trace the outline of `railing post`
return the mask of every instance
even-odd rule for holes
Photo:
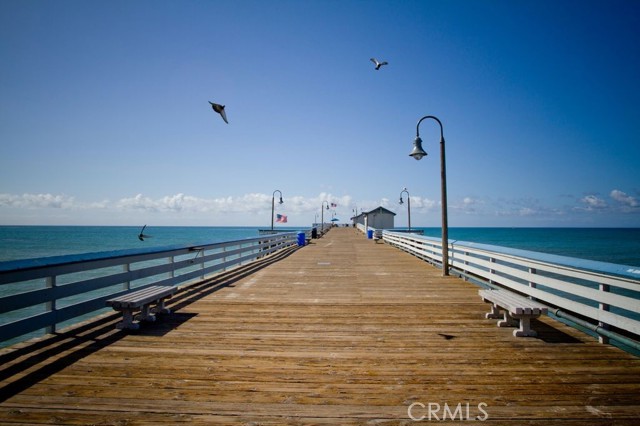
[[[127,279],[126,281],[122,283],[122,289],[125,290],[130,290],[130,280]],[[123,267],[123,271],[127,273],[129,273],[131,272],[130,263],[126,263],[122,265]]]
[[[54,298],[47,301],[46,306],[46,311],[56,311],[57,307],[56,304],[57,300],[57,296],[55,296],[55,290],[51,292],[54,296]],[[50,288],[54,289],[56,286],[56,276],[50,276],[46,278],[46,288]],[[45,328],[45,332],[50,334],[55,332],[56,328],[55,314],[54,316],[54,321]]]
[[[605,336],[598,334],[598,338],[600,343],[605,344],[609,344],[609,338]],[[599,284],[600,291],[605,292],[609,292],[611,287],[607,284]],[[609,311],[611,305],[604,303],[599,303],[599,309],[605,311]],[[610,330],[610,325],[601,321],[597,325],[605,330]]]
[[[465,259],[463,263],[465,266],[466,267],[462,270],[466,273],[464,274],[468,274],[468,271],[466,266],[469,265],[468,256],[469,258],[470,253],[466,251],[464,253]],[[468,281],[468,279],[466,275],[462,277],[464,281]]]
[[[223,265],[224,264],[226,264],[227,258],[225,254],[222,258]],[[222,252],[225,253],[226,253],[226,246],[222,247]],[[227,270],[226,265],[222,270],[223,272]]]
[[[202,274],[200,278],[203,280],[205,279],[205,275],[204,270],[205,270],[204,257],[204,247],[199,251],[198,256],[202,257],[203,259],[203,260],[200,265],[200,268],[202,272]]]
[[[529,267],[529,274],[531,275],[535,275],[537,274],[537,270],[534,268]],[[530,288],[537,288],[537,283],[534,281],[529,281],[528,285],[529,285]],[[535,300],[536,300],[534,297],[530,296],[530,299]]]
[[[496,272],[494,269],[490,267],[489,270],[489,283],[494,284],[495,284],[495,281],[492,279],[491,278],[495,273]],[[496,259],[494,258],[489,258],[489,262],[492,263],[496,263]]]

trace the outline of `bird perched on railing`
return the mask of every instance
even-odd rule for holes
[[[214,103],[209,101],[213,110],[218,113],[220,114],[224,121],[228,124],[228,122],[225,111],[225,105],[222,105]]]
[[[379,70],[381,66],[386,65],[388,65],[388,62],[386,61],[380,62],[376,59],[374,58],[370,58],[370,59],[375,65],[375,69],[378,70]]]

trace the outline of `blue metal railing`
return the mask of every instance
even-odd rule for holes
[[[617,338],[627,344],[638,347],[636,342],[640,341],[640,270],[635,267],[541,253],[462,241],[449,241],[449,266],[462,277],[488,286],[505,288],[530,297],[551,307],[551,312],[565,318],[574,316],[578,319],[586,319],[595,326],[592,330],[603,336]],[[440,239],[390,231],[384,231],[382,240],[441,268],[442,246]],[[608,332],[612,328],[634,339],[630,341],[623,336]]]
[[[227,242],[194,246],[177,246],[117,251],[0,262],[0,342],[6,342],[21,336],[32,337],[34,332],[50,332],[98,313],[105,308],[105,300],[134,289],[138,289],[153,285],[177,286],[202,280],[215,273],[253,261],[259,258],[296,244],[296,232],[287,232]]]

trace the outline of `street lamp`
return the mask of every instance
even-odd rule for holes
[[[275,198],[275,194],[277,191],[280,195],[279,202],[279,204],[283,204],[282,193],[280,190],[276,190],[273,192],[272,199],[272,206],[271,225],[271,229],[273,232],[274,228],[274,216]]]
[[[442,267],[443,269],[442,276],[449,276],[449,269],[448,260],[449,256],[448,251],[448,227],[447,206],[446,183],[445,149],[445,142],[443,134],[443,126],[439,119],[434,116],[423,116],[418,122],[416,128],[416,138],[414,141],[414,146],[412,151],[409,155],[418,160],[427,155],[427,154],[422,147],[422,141],[419,135],[419,127],[422,121],[428,118],[435,120],[439,124],[441,136],[440,141],[440,146],[441,184],[442,224]]]
[[[407,189],[405,187],[402,192],[401,190],[399,203],[401,206],[404,202],[403,203],[402,193],[406,192],[407,194],[407,201],[408,207],[407,205],[408,213],[408,227],[409,233],[411,230],[411,221],[410,202],[410,195]]]
[[[324,233],[324,221],[323,217],[324,209],[324,203],[327,203],[326,209],[329,210],[329,202],[325,200],[325,201],[322,202],[321,207],[321,232]]]

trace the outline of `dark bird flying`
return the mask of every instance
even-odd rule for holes
[[[225,108],[225,105],[216,104],[209,101],[213,110],[221,115],[221,116],[225,122],[226,123],[228,124],[228,122],[224,108]]]
[[[147,225],[145,224],[141,230],[139,235],[138,236],[138,237],[140,241],[144,241],[144,238],[149,238],[152,236],[148,235],[146,235],[145,236],[144,231]]]
[[[381,66],[386,65],[388,65],[388,62],[386,61],[380,62],[376,59],[374,58],[370,58],[370,59],[375,65],[375,69],[378,70],[379,70]]]

